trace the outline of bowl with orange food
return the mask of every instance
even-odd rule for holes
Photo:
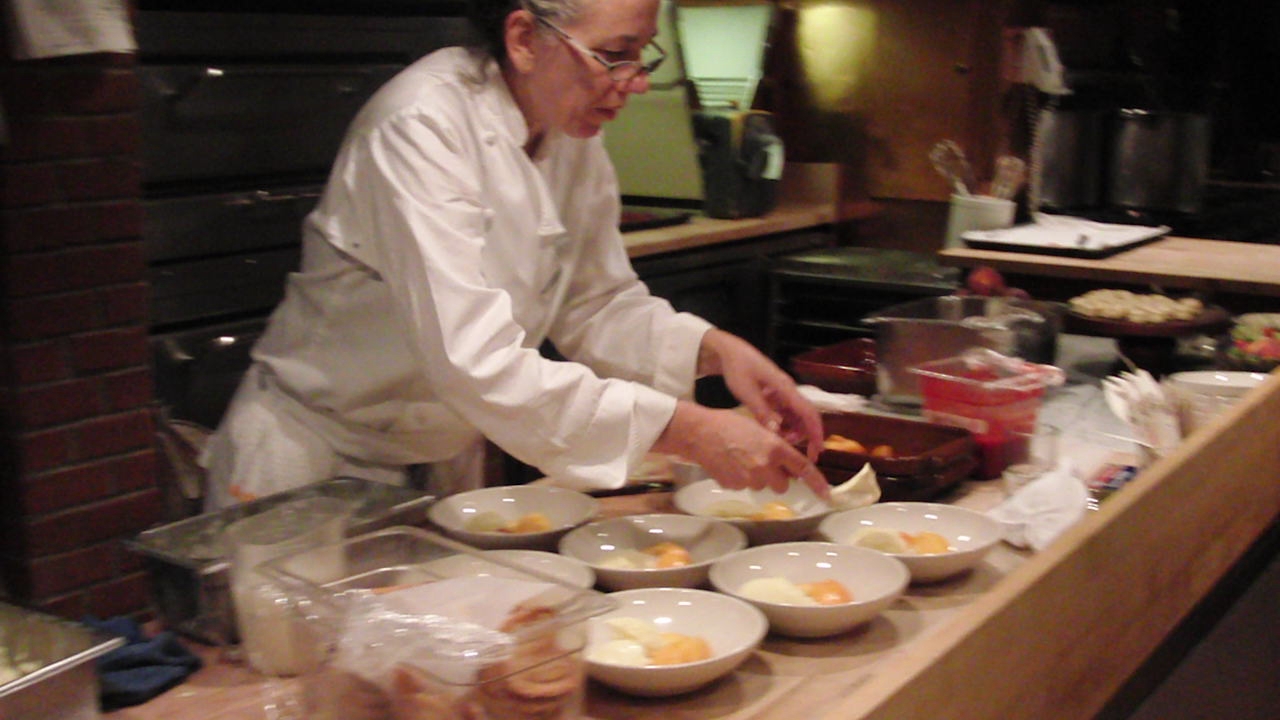
[[[910,572],[913,582],[935,582],[947,579],[974,568],[1003,538],[1001,523],[985,514],[971,509],[940,503],[916,502],[889,502],[833,513],[820,523],[817,536],[828,541],[881,552],[904,563]]]
[[[599,586],[614,591],[651,587],[697,587],[706,584],[711,562],[747,546],[746,533],[729,523],[711,518],[671,513],[653,513],[605,519],[583,525],[567,533],[559,542],[560,554],[584,563],[594,571]]]
[[[615,609],[589,620],[588,640],[584,655],[588,674],[594,681],[628,694],[650,697],[672,696],[702,688],[730,674],[756,650],[768,632],[768,620],[759,609],[740,599],[708,590],[685,588],[642,588],[611,593],[608,597],[615,602]]]
[[[571,530],[595,518],[598,512],[598,500],[584,493],[551,486],[525,485],[521,486],[497,486],[468,491],[445,497],[432,504],[427,511],[428,520],[445,534],[459,541],[480,549],[526,549],[555,551],[558,541]]]
[[[834,510],[829,503],[815,494],[808,486],[798,480],[791,483],[785,492],[778,493],[771,490],[727,489],[714,480],[710,479],[695,482],[680,488],[673,494],[672,501],[676,509],[685,514],[724,520],[740,528],[746,535],[750,545],[806,540],[815,532],[821,520]]]
[[[764,612],[774,633],[795,637],[825,637],[848,632],[871,621],[900,598],[910,581],[910,573],[901,561],[876,551],[828,542],[793,542],[757,546],[733,554],[713,563],[709,576],[714,589],[748,602]]]

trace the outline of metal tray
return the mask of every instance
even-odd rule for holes
[[[237,638],[229,589],[229,560],[222,536],[225,527],[238,519],[263,512],[283,502],[313,496],[337,497],[359,502],[348,529],[348,535],[366,533],[394,525],[416,525],[425,522],[427,506],[435,499],[419,490],[349,477],[339,477],[268,496],[214,513],[208,513],[145,531],[125,543],[126,547],[142,556],[151,578],[153,599],[157,612],[168,628],[210,644],[233,643]]]
[[[57,718],[61,720],[90,720],[100,717],[99,684],[93,660],[125,644],[124,638],[107,634],[86,626],[17,606],[0,603],[0,648],[4,651],[0,659],[6,672],[0,679],[0,718]],[[10,670],[16,670],[16,677],[10,677]]]

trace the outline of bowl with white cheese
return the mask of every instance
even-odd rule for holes
[[[812,535],[822,519],[833,511],[833,507],[825,500],[819,497],[804,483],[794,480],[782,494],[768,489],[759,490],[745,489],[737,490],[725,488],[712,478],[692,483],[677,490],[672,499],[675,508],[683,513],[727,521],[744,531],[750,545],[806,540]]]
[[[882,552],[903,562],[910,572],[913,582],[935,582],[950,578],[977,566],[1002,539],[1003,531],[999,522],[982,512],[949,504],[921,502],[889,502],[833,513],[822,521],[817,535],[824,540]]]
[[[825,542],[796,542],[771,544],[750,548],[723,558],[712,565],[709,577],[714,588],[723,593],[742,599],[763,611],[775,633],[795,637],[824,637],[848,632],[871,621],[900,598],[910,581],[910,573],[901,561],[872,550]]]
[[[747,538],[743,531],[727,522],[709,518],[671,513],[655,513],[604,519],[578,527],[566,534],[559,542],[560,554],[584,563],[593,571],[602,588],[614,591],[651,587],[697,587],[706,583],[710,566],[715,560],[747,546]]]
[[[458,493],[438,500],[428,508],[427,515],[430,522],[451,538],[481,549],[530,549],[554,551],[559,540],[569,531],[593,519],[598,511],[598,500],[584,493],[552,486],[524,485],[490,487]]]
[[[607,596],[617,604],[612,611],[591,619],[585,657],[588,675],[595,681],[624,693],[649,697],[671,696],[692,691],[710,684],[730,674],[756,650],[768,631],[768,620],[759,609],[740,599],[707,590],[683,588],[644,588],[613,593]]]

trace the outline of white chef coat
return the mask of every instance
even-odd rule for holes
[[[652,296],[631,268],[617,225],[619,205],[617,179],[599,136],[585,140],[550,134],[532,160],[523,150],[529,130],[495,63],[463,48],[444,48],[416,62],[378,91],[352,122],[320,202],[304,223],[304,257],[254,354],[257,365],[239,392],[211,447],[233,457],[212,458],[213,484],[234,482],[255,495],[322,478],[280,479],[282,458],[296,452],[302,472],[314,474],[334,465],[314,459],[323,450],[378,467],[428,463],[454,457],[483,436],[570,488],[618,488],[651,447],[673,414],[677,397],[692,393],[699,343],[710,324]],[[545,359],[537,349],[548,337],[571,363]]]

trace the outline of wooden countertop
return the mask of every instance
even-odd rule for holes
[[[1171,288],[1280,297],[1280,246],[1170,236],[1106,258],[1088,259],[1030,253],[960,248],[945,249],[939,252],[940,261],[959,266],[986,264],[1002,271],[1038,276],[1139,284],[1151,283]]]
[[[934,586],[913,586],[901,602],[865,628],[834,638],[803,641],[772,638],[732,676],[700,691],[676,698],[646,700],[626,697],[592,685],[585,716],[594,720],[641,718],[756,720],[791,720],[802,717],[848,720],[1044,720],[1090,720],[1181,620],[1280,515],[1280,444],[1280,373],[1275,373],[1256,391],[1190,437],[1046,549],[1030,556],[1001,545],[974,573]],[[254,720],[289,716],[264,712],[265,705],[287,701],[294,681],[267,681],[241,666],[220,661],[215,649],[201,648],[210,663],[181,686],[147,703],[106,715],[112,720]],[[665,494],[609,498],[604,504],[609,515],[668,509]],[[973,483],[954,501],[989,506],[999,495],[994,483]]]
[[[662,253],[685,250],[769,235],[806,229],[829,224],[836,220],[836,206],[823,200],[783,200],[775,209],[758,218],[731,219],[717,219],[698,215],[683,224],[624,233],[623,238],[631,259]]]

